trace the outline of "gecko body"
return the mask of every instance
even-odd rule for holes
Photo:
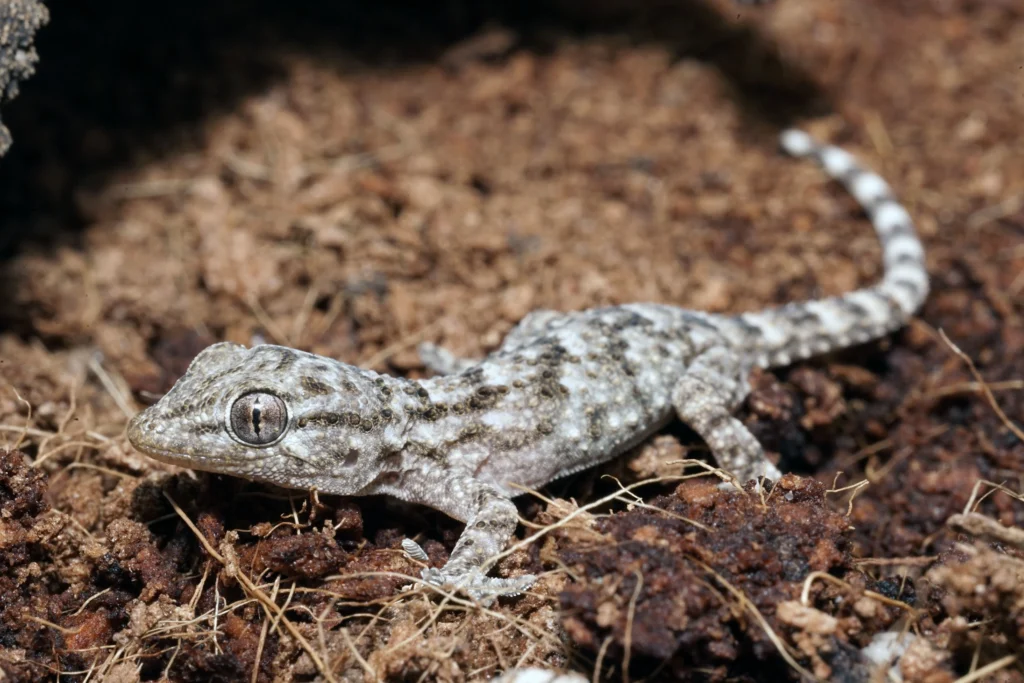
[[[754,367],[773,367],[880,337],[902,326],[920,305],[929,291],[923,251],[907,211],[897,203],[885,181],[838,148],[820,145],[800,130],[784,132],[781,145],[794,156],[812,157],[854,194],[869,216],[882,243],[885,274],[879,284],[839,296],[736,315],[716,315],[659,304],[632,304],[567,313],[536,311],[524,318],[497,350],[482,360],[461,360],[436,347],[423,347],[424,362],[440,376],[418,381],[387,376],[302,351],[273,345],[216,344],[202,351],[168,394],[130,421],[127,437],[136,448],[161,461],[280,485],[342,495],[386,494],[437,509],[467,524],[445,566],[424,570],[424,579],[484,599],[526,589],[534,577],[488,578],[490,564],[513,534],[519,519],[512,498],[522,491],[616,457],[678,417],[703,437],[720,466],[742,480],[780,475],[755,438],[731,413],[749,393],[748,375]]]

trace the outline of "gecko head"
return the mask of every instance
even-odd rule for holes
[[[387,427],[396,417],[384,402],[387,396],[373,373],[284,347],[263,344],[249,349],[233,343],[218,343],[199,353],[168,394],[133,418],[127,428],[128,439],[135,448],[161,462],[272,483],[291,488],[316,488],[322,492],[346,495],[358,493],[383,471]]]

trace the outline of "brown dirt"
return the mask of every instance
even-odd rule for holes
[[[908,680],[949,681],[992,663],[989,680],[1022,681],[1022,549],[1012,532],[1024,528],[1024,443],[991,406],[965,364],[937,334],[941,328],[975,363],[1009,421],[1024,422],[1024,4],[1018,0],[779,0],[772,8],[739,10],[729,2],[578,3],[446,3],[427,12],[415,3],[333,4],[330,10],[285,11],[279,3],[174,3],[140,13],[136,2],[88,12],[82,3],[51,4],[52,24],[39,37],[40,71],[3,113],[18,142],[0,165],[0,445],[0,669],[10,680],[211,681],[310,680],[326,667],[336,680],[479,680],[521,663],[595,671],[609,680],[798,680],[793,664],[832,680],[868,680],[861,649],[880,631],[908,629],[919,635],[900,664]],[[468,355],[484,353],[527,311],[646,300],[716,311],[736,311],[848,290],[880,275],[875,237],[852,201],[811,167],[779,156],[773,140],[780,124],[798,123],[856,152],[889,179],[918,220],[935,289],[918,320],[890,339],[758,377],[740,416],[791,473],[767,496],[719,491],[710,479],[646,483],[631,498],[602,474],[627,484],[681,472],[674,460],[702,455],[700,440],[678,425],[614,464],[554,484],[520,508],[531,524],[562,524],[498,566],[545,572],[535,592],[480,610],[460,599],[399,590],[419,568],[398,550],[404,537],[421,539],[433,562],[442,562],[460,529],[443,515],[383,500],[312,499],[229,479],[171,470],[134,453],[121,434],[128,415],[167,389],[196,352],[212,340],[268,339],[395,373],[422,376],[414,344],[426,338]],[[969,506],[1005,531],[946,524]]]

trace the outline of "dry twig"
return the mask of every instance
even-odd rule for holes
[[[1002,422],[1020,441],[1024,444],[1024,431],[1007,417],[997,402],[989,385],[984,379],[969,356],[950,340],[944,330],[938,330],[941,338],[953,352],[966,363],[972,375],[980,386],[981,390],[989,404]]]

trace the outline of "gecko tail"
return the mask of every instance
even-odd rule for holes
[[[929,280],[924,261],[924,251],[908,212],[895,198],[887,182],[842,149],[818,142],[803,130],[789,129],[780,135],[780,145],[793,157],[814,159],[829,177],[841,183],[861,205],[869,218],[881,243],[884,272],[882,280],[873,286],[825,299],[795,303],[759,312],[725,317],[725,323],[735,325],[737,334],[745,336],[756,357],[757,364],[766,367],[786,365],[794,361],[881,337],[903,326],[920,307],[928,294]]]

